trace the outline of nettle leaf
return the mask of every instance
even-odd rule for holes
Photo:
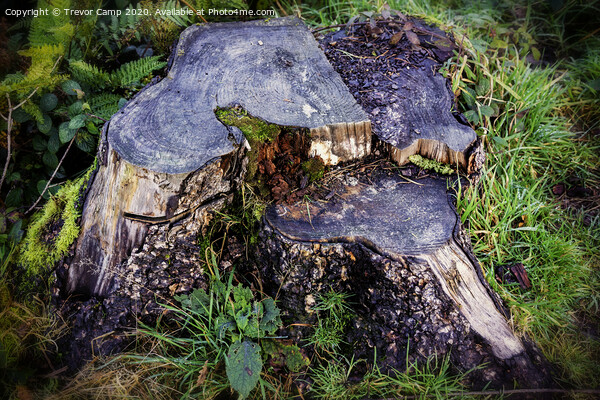
[[[252,341],[245,340],[242,342],[236,342],[230,346],[226,359],[226,371],[228,379],[232,388],[240,394],[242,398],[246,398],[256,386],[259,380],[262,367],[262,359],[260,353],[260,346]]]
[[[5,201],[5,205],[8,207],[14,207],[18,206],[22,204],[23,190],[23,189],[18,187],[11,190],[6,197]]]
[[[83,109],[83,102],[79,100],[69,106],[68,112],[70,117],[74,117],[82,113]]]
[[[58,159],[56,155],[47,151],[43,153],[42,159],[43,163],[47,166],[53,169],[58,165]]]
[[[47,142],[45,138],[39,135],[35,135],[32,141],[32,146],[35,151],[43,151],[47,149]]]
[[[96,141],[92,135],[88,132],[84,130],[80,130],[76,136],[75,141],[76,144],[79,149],[85,152],[91,152],[95,147]]]
[[[63,122],[59,127],[59,138],[61,143],[66,143],[70,141],[74,136],[76,132],[76,129],[70,129],[69,126],[69,122]]]
[[[15,122],[19,123],[23,123],[28,121],[32,119],[32,116],[21,108],[19,108],[13,112],[12,116]]]
[[[52,110],[56,107],[58,103],[58,99],[57,96],[51,93],[47,93],[41,97],[39,106],[42,111],[47,112]]]
[[[207,315],[207,311],[210,303],[210,297],[205,290],[201,289],[195,289],[191,294],[187,295],[178,295],[173,298],[180,302],[183,308],[192,312],[199,315]]]
[[[39,194],[42,194],[46,186],[47,182],[47,180],[39,180],[36,186]]]
[[[47,146],[47,150],[52,153],[57,153],[60,147],[61,143],[58,133],[54,133],[48,140]]]
[[[262,319],[260,323],[260,328],[266,332],[270,334],[274,334],[277,329],[283,324],[280,317],[280,311],[276,305],[274,299],[269,298],[262,301],[264,311]]]
[[[37,125],[39,131],[45,134],[49,132],[51,130],[52,126],[52,121],[49,115],[45,114],[43,114],[43,119],[42,123],[38,122]]]

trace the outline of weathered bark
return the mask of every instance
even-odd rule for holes
[[[351,293],[356,317],[346,339],[353,344],[357,356],[373,360],[375,348],[381,367],[404,368],[408,349],[410,359],[450,353],[456,367],[467,370],[487,361],[488,367],[472,376],[497,385],[508,384],[513,378],[526,385],[542,384],[544,374],[538,371],[520,338],[516,337],[497,305],[498,300],[482,277],[469,245],[461,236],[460,220],[456,214],[446,192],[447,181],[428,178],[412,183],[395,174],[382,171],[374,171],[359,179],[347,176],[341,190],[330,202],[272,206],[266,214],[267,228],[262,237],[260,267],[269,295],[279,294],[279,300],[290,321],[298,323],[315,323],[312,307],[316,295],[330,289]],[[302,329],[289,332],[293,337],[303,337]]]
[[[244,172],[244,138],[239,129],[223,125],[215,116],[216,108],[240,106],[253,116],[277,125],[305,128],[316,138],[310,154],[333,164],[365,156],[370,152],[370,122],[326,59],[305,25],[295,17],[243,23],[192,26],[184,31],[174,52],[172,65],[165,79],[144,89],[109,121],[105,148],[96,174],[85,202],[81,225],[82,229],[68,274],[67,292],[83,292],[95,295],[106,295],[115,288],[124,262],[144,241],[149,224],[170,223],[185,218],[185,230],[197,235],[206,224],[210,211],[223,205],[221,199],[236,190]]]

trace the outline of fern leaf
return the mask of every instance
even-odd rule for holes
[[[89,86],[96,87],[101,89],[107,86],[110,81],[110,76],[104,70],[80,60],[72,60],[70,63],[70,68],[73,79],[81,83],[83,83]]]
[[[39,106],[30,100],[23,104],[22,109],[34,118],[37,122],[42,123],[44,119],[43,114]]]
[[[32,20],[29,36],[29,41],[31,46],[42,46],[46,44],[51,44],[60,43],[66,47],[74,34],[74,28],[63,28],[66,26],[71,25],[69,16],[62,12],[57,16],[50,13],[47,15],[40,15]],[[71,5],[71,0],[38,0],[38,8],[51,10],[55,8],[60,10],[73,8]]]
[[[102,93],[104,94],[97,95],[90,98],[88,102],[93,113],[100,117],[108,120],[112,115],[116,113],[119,109],[118,103],[122,96],[108,93]]]
[[[159,61],[159,56],[150,57],[144,58],[130,62],[123,65],[117,70],[110,74],[110,78],[111,82],[114,87],[122,87],[130,85],[135,82],[140,80],[148,75],[152,72],[165,66],[167,62]]]

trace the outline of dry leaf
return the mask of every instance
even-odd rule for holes
[[[413,45],[418,46],[420,45],[420,41],[418,37],[414,32],[410,31],[406,31],[406,35],[408,39]]]
[[[205,381],[208,374],[208,360],[206,360],[204,365],[200,372],[199,373],[196,383],[196,386],[201,386]]]
[[[396,33],[390,38],[390,45],[396,45],[401,39],[403,35],[403,32],[401,31]]]
[[[403,28],[404,31],[408,31],[412,30],[413,26],[414,26],[412,22],[408,21],[410,22],[406,22]]]

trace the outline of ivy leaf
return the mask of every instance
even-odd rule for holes
[[[76,130],[72,129],[69,128],[69,122],[63,122],[59,127],[59,138],[61,143],[66,143],[70,141],[72,139],[76,132]]]
[[[49,132],[52,127],[52,122],[51,118],[47,114],[43,114],[43,121],[42,123],[38,122],[37,125],[39,131],[45,134]]]
[[[72,118],[68,125],[69,129],[71,129],[76,130],[84,126],[86,121],[86,116],[82,114],[79,114]]]
[[[58,99],[55,95],[51,93],[47,93],[41,97],[39,106],[42,111],[47,112],[52,110],[56,107],[58,103]]]
[[[262,359],[260,353],[260,345],[248,340],[242,342],[238,341],[230,346],[226,359],[226,373],[231,387],[238,392],[243,399],[247,397],[258,382],[260,377],[260,373],[262,369]]]
[[[283,324],[280,317],[280,311],[276,305],[274,299],[268,298],[262,302],[264,311],[262,319],[260,323],[260,328],[266,332],[270,334],[274,334],[277,329]]]

